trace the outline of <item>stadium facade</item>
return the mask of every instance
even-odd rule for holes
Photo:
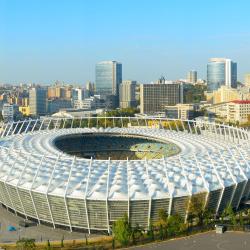
[[[206,122],[168,119],[115,117],[109,118],[93,118],[76,119],[58,119],[50,118],[15,122],[6,124],[1,130],[0,151],[0,202],[9,210],[21,216],[57,227],[65,227],[71,230],[85,229],[89,231],[101,230],[110,232],[115,221],[126,213],[133,227],[137,224],[146,229],[154,222],[158,220],[158,209],[164,209],[169,215],[178,213],[185,218],[188,212],[188,202],[192,196],[203,193],[205,206],[213,210],[215,214],[220,214],[229,203],[236,210],[242,201],[247,200],[250,196],[250,159],[249,134],[246,130],[225,125]],[[69,151],[74,142],[74,152],[79,148],[88,148],[88,150],[80,153],[90,154],[90,159],[72,155]],[[95,158],[100,148],[111,157],[103,160]],[[98,147],[88,139],[85,136],[94,136]],[[118,138],[123,138],[120,144]],[[109,138],[106,142],[104,136]],[[122,157],[117,159],[118,154]]]

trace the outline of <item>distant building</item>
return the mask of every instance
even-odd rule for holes
[[[96,95],[97,96],[92,96],[88,98],[84,98],[86,99],[80,101],[76,101],[75,104],[74,108],[78,109],[91,110],[96,109],[105,108],[105,101],[102,99],[100,99],[100,96]]]
[[[189,71],[187,77],[187,82],[189,83],[193,83],[193,84],[197,83],[197,71],[191,70],[193,71]]]
[[[250,114],[250,100],[237,100],[226,103],[216,104],[211,106],[207,108],[208,112],[215,114],[222,119],[223,119],[228,122],[232,122],[234,123],[238,122],[240,124],[248,122]]]
[[[119,86],[122,82],[122,64],[118,62],[114,61],[104,61],[96,64],[96,93],[101,95],[106,101],[106,104],[108,108],[114,108],[118,106],[119,104]]]
[[[38,87],[34,87],[29,90],[29,98],[30,114],[34,116],[39,116],[46,115],[47,111],[47,89]]]
[[[73,107],[76,107],[77,108],[78,103],[79,103],[83,100],[84,100],[86,92],[84,89],[80,88],[73,88],[72,91],[72,103]]]
[[[120,104],[120,108],[125,108],[136,107],[136,81],[123,81],[121,85],[120,83],[119,90],[119,95],[120,101],[119,99]]]
[[[48,97],[49,99],[58,98],[62,98],[63,96],[63,87],[59,86],[51,86],[49,87],[48,88]]]
[[[206,97],[206,99],[209,103],[216,104],[224,102],[229,102],[235,100],[250,100],[250,94],[248,89],[244,87],[239,89],[232,88],[224,85],[222,85],[219,89],[215,90],[214,91],[205,93]]]
[[[71,99],[71,91],[72,87],[70,86],[66,86],[54,85],[56,86],[52,86],[48,87],[48,99],[54,99],[56,98],[69,99],[67,100]]]
[[[167,118],[180,119],[185,120],[189,119],[193,119],[194,117],[194,113],[197,109],[197,107],[193,104],[177,104],[174,106],[166,106],[165,108],[166,116]]]
[[[19,112],[22,113],[23,116],[30,116],[30,106],[20,106],[19,108]]]
[[[246,74],[245,77],[245,82],[244,80],[245,85],[249,86],[250,88],[250,73],[248,74]]]
[[[59,118],[74,118],[78,119],[84,117],[96,117],[96,116],[101,114],[105,111],[102,109],[93,110],[73,109],[63,109],[58,112],[52,115],[52,117]]]
[[[18,114],[18,106],[14,104],[10,104],[7,103],[3,104],[2,114],[3,118],[3,120],[6,122],[12,122],[16,120],[17,119],[15,119]]]
[[[247,122],[250,115],[250,101],[248,100],[244,101],[240,100],[235,100],[237,101],[233,101],[227,104],[228,105],[227,112],[227,120],[233,122],[239,122],[240,124],[245,123]]]
[[[216,90],[222,86],[223,85],[225,85],[229,87],[236,88],[237,86],[237,63],[233,62],[231,59],[221,58],[211,58],[207,66],[207,81],[208,91],[212,91]]]
[[[183,101],[183,88],[182,84],[173,83],[171,84],[141,84],[140,87],[140,112],[144,114],[153,114],[157,112],[164,112],[165,110],[165,106],[174,105],[178,103],[182,103]]]
[[[87,97],[93,96],[95,93],[95,84],[89,81],[86,83],[86,91],[87,91],[89,96]]]
[[[72,105],[71,100],[63,99],[49,99],[47,105],[48,106],[47,113],[49,114],[53,114],[57,112],[59,112],[60,109],[68,108],[72,108]]]

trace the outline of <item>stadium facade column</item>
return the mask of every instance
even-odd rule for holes
[[[66,199],[69,184],[71,177],[73,168],[75,164],[75,161],[76,157],[74,156],[72,160],[72,162],[70,168],[69,174],[66,185],[64,195],[64,201],[67,214],[68,221],[69,223],[71,233],[72,231],[72,227],[69,213],[68,209],[67,198]]]
[[[91,159],[89,163],[89,167],[88,172],[87,182],[85,192],[84,198],[85,206],[86,215],[88,230],[89,235],[90,233],[90,227],[88,214],[87,201],[87,197],[89,182],[90,177],[91,173],[92,163],[92,156]]]

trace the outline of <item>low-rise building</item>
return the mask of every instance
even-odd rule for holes
[[[87,117],[96,116],[101,114],[105,111],[103,109],[89,110],[77,109],[73,109],[73,108],[71,109],[63,109],[56,113],[52,115],[52,117],[59,118],[70,118],[79,119],[83,117]]]
[[[21,112],[23,116],[30,116],[30,106],[20,106],[19,108],[19,112]]]
[[[193,119],[194,117],[194,113],[197,109],[197,105],[191,104],[178,104],[174,106],[165,106],[166,117],[169,118],[178,119],[182,119],[186,120],[189,119]]]
[[[207,92],[206,94],[206,98],[209,103],[215,104],[233,101],[234,100],[250,100],[250,96],[249,89],[245,87],[243,87],[239,89],[237,89],[222,85],[219,89],[212,92]]]
[[[239,122],[240,124],[248,122],[250,115],[250,100],[243,101],[241,100],[235,100],[237,101],[233,101],[227,104],[228,105],[227,112],[227,120],[230,122]]]
[[[52,114],[57,112],[61,109],[66,108],[72,108],[72,105],[71,100],[63,99],[50,99],[52,100],[48,100],[48,114]]]
[[[207,108],[208,112],[213,114],[227,122],[237,123],[241,124],[245,123],[249,121],[250,113],[250,100],[235,100],[230,102],[213,105]]]
[[[3,106],[2,113],[3,118],[4,122],[11,122],[15,121],[17,116],[18,116],[19,112],[18,111],[18,106],[14,104],[5,103]]]
[[[97,95],[98,96],[92,96],[83,100],[76,100],[74,103],[74,108],[77,109],[93,110],[94,109],[105,108],[105,100],[99,98],[101,97]]]

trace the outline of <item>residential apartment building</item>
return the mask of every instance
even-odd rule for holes
[[[125,108],[136,107],[136,81],[123,81],[121,85],[120,83],[119,90],[119,96],[120,108]]]

